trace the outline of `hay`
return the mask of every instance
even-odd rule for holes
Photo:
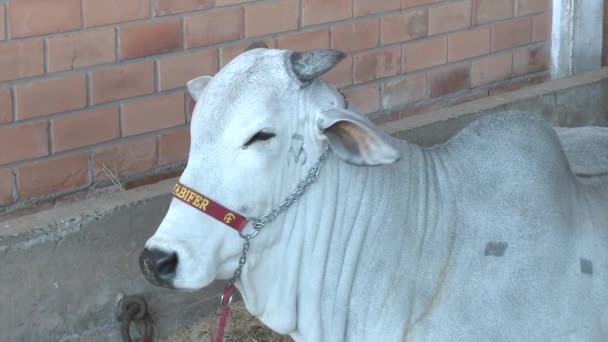
[[[227,342],[294,342],[291,338],[287,336],[278,335],[267,328],[257,319],[248,313],[240,301],[233,304],[231,308],[231,316],[226,331],[224,341]],[[212,342],[216,327],[217,315],[211,315],[192,327],[183,327],[167,338],[158,340],[161,342]]]

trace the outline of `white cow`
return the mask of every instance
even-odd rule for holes
[[[298,341],[608,341],[608,182],[596,181],[608,171],[607,149],[595,149],[595,160],[603,160],[587,178],[597,180],[590,186],[573,174],[556,132],[541,119],[529,113],[506,113],[488,116],[470,125],[445,144],[426,149],[388,136],[356,112],[346,109],[343,98],[334,87],[318,78],[346,56],[341,52],[326,49],[303,52],[256,48],[239,55],[214,77],[203,76],[188,82],[188,91],[197,101],[191,125],[191,152],[180,183],[246,217],[259,217],[284,200],[325,151],[326,143],[331,148],[317,179],[296,203],[265,226],[251,242],[247,262],[236,284],[249,311],[274,331],[291,336]],[[229,279],[238,265],[243,243],[236,230],[174,197],[158,231],[147,241],[140,259],[144,275],[156,285],[188,290],[201,289],[217,279]],[[585,152],[590,143],[608,145],[608,130],[598,128],[571,151],[573,157]],[[244,233],[254,231],[249,224]]]

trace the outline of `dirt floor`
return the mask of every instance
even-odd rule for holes
[[[274,333],[265,327],[260,321],[248,314],[241,302],[236,302],[231,307],[231,314],[225,335],[224,342],[292,342],[293,340],[287,336],[282,336]],[[217,315],[211,315],[196,325],[181,328],[169,337],[159,340],[159,342],[213,342],[213,337],[216,324]]]

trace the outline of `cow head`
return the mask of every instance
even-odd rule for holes
[[[296,52],[256,46],[240,55],[213,76],[202,76],[187,82],[187,89],[196,103],[191,124],[191,147],[187,165],[179,182],[245,217],[259,217],[284,199],[322,153],[327,143],[335,155],[349,163],[361,165],[374,165],[391,163],[398,159],[399,153],[371,123],[360,115],[344,108],[344,101],[338,90],[318,78],[346,57],[344,53],[330,49]],[[229,279],[238,265],[243,243],[238,232],[178,199],[173,198],[167,213],[156,232],[146,243],[140,258],[140,265],[147,279],[156,285],[182,289],[198,289],[210,284],[214,279]],[[248,268],[254,267],[263,257],[264,250],[273,246],[280,236],[280,227],[272,226],[264,229],[249,251]]]

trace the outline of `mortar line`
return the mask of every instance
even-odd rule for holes
[[[153,67],[154,79],[154,94],[159,94],[160,92],[160,76],[159,61],[155,59]]]
[[[19,199],[19,195],[17,185],[17,179],[16,170],[15,168],[11,168],[11,178],[12,194],[13,202],[17,203]]]
[[[17,117],[16,108],[17,110],[16,101],[17,97],[16,94],[16,90],[14,86],[10,86],[9,88],[8,86],[9,92],[9,94],[11,98],[11,102],[12,120],[13,123],[17,121]]]
[[[8,15],[8,4],[2,4],[2,5],[4,8],[4,29],[5,35],[4,40],[7,41],[8,41],[10,36],[9,34]]]
[[[86,84],[87,108],[93,107],[92,106],[92,77],[91,73],[88,72],[84,75],[86,75]]]
[[[52,120],[48,120],[46,128],[47,134],[47,141],[48,147],[47,145],[48,152],[48,156],[53,156],[52,149],[52,140],[51,136],[52,132],[51,128]]]
[[[299,10],[298,17],[298,30],[301,30],[303,26],[302,20],[303,14],[303,7],[302,0],[299,0],[299,7],[298,12]]]
[[[119,139],[124,139],[123,126],[123,105],[121,104],[119,105],[118,106],[118,117],[119,135]]]
[[[92,185],[93,183],[93,153],[92,151],[89,153],[87,153],[87,165],[88,169],[87,174],[87,183],[88,185]]]
[[[84,10],[85,3],[84,5],[84,0],[80,0],[80,10],[81,26],[81,30],[85,30],[86,28]]]
[[[124,61],[121,60],[120,51],[120,38],[119,27],[114,27],[115,33],[115,63],[109,64],[112,65],[121,65],[119,64]]]
[[[48,38],[46,37],[42,39],[43,45],[43,64],[44,74],[46,74],[49,72],[49,68],[48,63],[49,65],[48,58]]]

